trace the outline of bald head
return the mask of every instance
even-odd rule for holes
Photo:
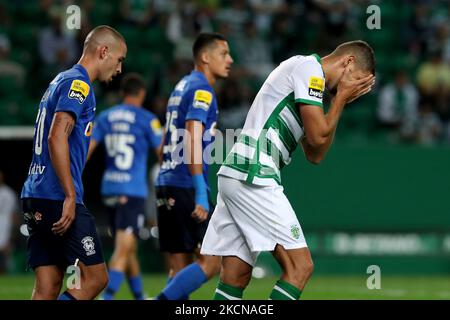
[[[125,39],[123,37],[118,31],[111,27],[104,25],[95,28],[88,34],[85,40],[83,49],[83,53],[90,53],[94,52],[100,46],[115,47],[121,43],[125,43]]]

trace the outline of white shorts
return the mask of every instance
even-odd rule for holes
[[[259,253],[263,251],[273,251],[276,245],[280,243],[286,250],[308,247],[297,217],[284,193],[282,186],[262,186],[252,185],[229,177],[218,176],[218,191],[217,204],[208,226],[201,248],[201,255],[236,256],[250,265],[254,266]]]

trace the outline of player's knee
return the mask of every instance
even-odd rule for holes
[[[208,257],[210,258],[200,260],[199,264],[208,279],[209,279],[216,275],[220,272],[221,268],[221,262],[220,258],[212,257],[214,258]]]
[[[296,283],[304,283],[311,275],[313,273],[314,267],[313,261],[310,259],[302,259],[304,260],[300,261],[294,263],[293,274],[291,274],[291,275]]]
[[[84,289],[85,287],[86,294],[88,297],[88,299],[91,299],[98,295],[101,291],[105,289],[109,281],[107,272],[106,271],[92,273],[85,275],[82,279],[82,285]]]
[[[224,273],[221,274],[221,281],[224,283],[234,286],[234,287],[245,288],[247,287],[250,281],[252,272],[251,270],[248,272],[236,274]]]
[[[108,276],[107,272],[101,272],[95,279],[95,286],[97,291],[100,292],[104,289],[105,289],[108,284],[109,279]]]
[[[34,288],[33,299],[46,300],[53,300],[57,299],[60,293],[61,286],[62,282],[54,280],[50,283],[42,284],[38,285]]]

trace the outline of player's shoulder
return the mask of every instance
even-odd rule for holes
[[[214,90],[208,82],[206,76],[201,72],[197,71],[193,71],[188,77],[189,85],[189,90],[192,91],[199,90],[203,90],[211,92],[211,94],[214,94]]]
[[[138,118],[143,120],[146,121],[151,120],[158,117],[152,112],[143,108],[136,108],[136,110],[135,111],[138,116]]]
[[[61,82],[72,81],[78,80],[84,82],[87,86],[91,86],[89,78],[87,72],[82,66],[77,64],[78,65],[75,65],[71,68],[61,72],[58,75],[53,81],[57,81]]]
[[[319,56],[316,54],[312,54],[310,55],[297,55],[290,58],[282,62],[282,64],[286,64],[289,65],[291,70],[295,68],[304,68],[302,69],[309,68],[322,68],[321,64],[321,60]]]
[[[69,91],[69,97],[74,99],[78,99],[80,103],[84,102],[92,90],[90,81],[86,70],[81,66],[77,64],[71,68],[60,73],[52,80],[51,84],[67,87]]]

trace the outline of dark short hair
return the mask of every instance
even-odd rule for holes
[[[120,88],[121,93],[123,96],[136,95],[143,89],[146,89],[146,83],[144,79],[139,74],[135,73],[128,73],[123,77],[121,81]]]
[[[366,42],[361,40],[356,40],[354,41],[346,42],[338,46],[333,53],[337,55],[349,54],[353,54],[356,59],[356,63],[362,70],[371,72],[371,74],[375,74],[375,60],[374,51],[370,45]]]
[[[225,37],[222,35],[218,33],[200,33],[194,42],[192,49],[194,59],[197,60],[204,49],[212,45],[214,45],[217,40],[222,41],[227,41]]]

